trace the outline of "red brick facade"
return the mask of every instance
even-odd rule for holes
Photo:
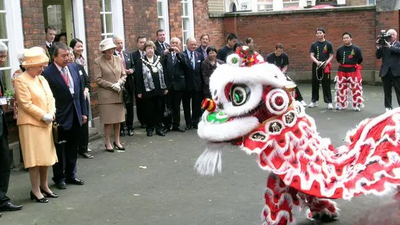
[[[44,18],[43,9],[43,4],[42,0],[31,1],[25,0],[21,0],[21,10],[23,26],[24,40],[25,48],[36,46],[44,46],[45,34]]]

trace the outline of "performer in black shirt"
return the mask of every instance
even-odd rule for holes
[[[352,97],[351,102],[352,100],[353,109],[356,111],[360,111],[360,107],[363,107],[362,87],[361,66],[359,65],[363,60],[361,49],[357,46],[352,43],[352,36],[349,32],[345,32],[342,36],[343,41],[344,45],[338,48],[336,54],[336,58],[340,65],[338,69],[338,73],[335,79],[336,83],[336,91],[335,95],[336,101],[336,106],[339,111],[347,107],[349,103],[348,96]],[[348,90],[351,94],[349,96]]]
[[[218,51],[217,58],[225,62],[226,62],[226,60],[227,56],[231,54],[233,50],[234,46],[237,41],[238,37],[234,34],[232,33],[228,35],[227,40],[227,44],[219,49]]]
[[[276,65],[286,76],[287,74],[287,69],[289,64],[288,55],[284,52],[284,48],[282,44],[280,43],[279,42],[276,46],[276,48],[275,52],[270,53],[267,57],[267,61],[268,63]],[[307,106],[307,105],[302,96],[300,92],[298,87],[296,85],[295,92],[295,96],[294,96],[296,100],[301,102],[304,105],[302,106]]]
[[[316,106],[319,99],[319,85],[321,81],[323,91],[324,101],[327,105],[327,109],[333,109],[331,92],[330,83],[330,69],[332,65],[333,53],[333,48],[330,42],[325,40],[325,30],[322,28],[316,28],[316,36],[318,40],[311,45],[310,50],[310,57],[313,61],[312,68],[312,95],[311,102],[309,106],[311,108]]]

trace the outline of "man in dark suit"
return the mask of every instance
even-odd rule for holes
[[[400,42],[397,41],[397,33],[394,29],[390,29],[387,34],[391,35],[391,39],[389,41],[385,41],[385,43],[379,43],[379,38],[377,41],[377,45],[376,56],[378,59],[382,59],[382,64],[380,70],[380,75],[383,83],[384,97],[384,103],[386,111],[392,110],[392,88],[393,86],[397,97],[398,105],[400,106],[400,53]]]
[[[172,126],[172,131],[186,132],[180,126],[180,107],[182,100],[183,92],[185,89],[185,75],[184,71],[185,67],[184,53],[180,52],[180,48],[181,42],[179,38],[173,37],[170,41],[170,47],[164,61],[167,89],[168,87],[168,93],[166,97],[166,102],[167,108],[171,110],[172,114],[167,116],[164,121],[165,126],[164,130],[167,131],[171,130],[171,124]]]
[[[8,130],[5,115],[3,110],[0,105],[0,117],[1,115],[0,122],[0,212],[5,211],[15,211],[20,210],[24,207],[21,205],[15,205],[11,203],[10,198],[6,196],[8,190],[10,174],[11,159],[10,158],[11,153],[9,148],[7,136],[8,136]],[[8,48],[4,43],[0,41],[0,67],[3,66],[8,54]],[[0,70],[0,97],[3,97],[4,89],[2,82],[3,75]]]
[[[197,46],[196,39],[192,38],[188,38],[186,42],[187,48],[186,52],[184,53],[185,65],[185,92],[183,96],[183,103],[184,113],[186,124],[186,130],[193,128],[197,129],[198,123],[201,116],[201,102],[203,97],[202,92],[202,79],[201,66],[204,59],[203,59],[202,55],[195,51]],[[192,107],[190,107],[190,101],[192,101]]]
[[[165,31],[162,29],[160,29],[156,31],[157,40],[155,42],[156,49],[155,54],[162,57],[166,56],[169,52],[166,50],[168,50],[170,46],[169,44],[165,42]]]
[[[46,53],[49,58],[50,59],[49,64],[51,63],[51,51],[50,51],[56,35],[56,28],[53,26],[47,26],[45,29],[45,39],[46,39],[45,43],[46,49]]]
[[[209,34],[205,33],[200,36],[200,45],[197,49],[196,47],[196,51],[200,53],[201,55],[202,53],[203,59],[205,59],[207,58],[207,49],[209,46],[210,42],[210,38]]]
[[[88,114],[82,86],[79,76],[78,67],[74,64],[68,64],[69,55],[68,48],[64,43],[52,43],[53,62],[44,70],[43,75],[47,80],[55,98],[56,108],[56,112],[55,121],[62,126],[60,135],[67,143],[60,144],[56,144],[56,149],[58,161],[53,167],[53,171],[54,175],[53,179],[58,189],[66,189],[66,183],[79,185],[83,185],[85,182],[77,178],[77,169],[76,165],[77,159],[77,154],[78,140],[76,136],[82,124],[86,123]]]
[[[123,50],[123,39],[119,37],[114,37],[114,43],[117,47],[115,49],[115,55],[120,57],[124,61],[123,65],[126,73],[127,74],[127,78],[124,86],[128,94],[124,100],[125,101],[126,115],[126,119],[125,123],[121,123],[120,130],[120,136],[125,136],[125,132],[130,136],[134,135],[133,129],[134,113],[134,106],[133,102],[134,90],[134,76],[133,78],[134,68],[133,63],[131,58],[129,54]]]
[[[137,68],[134,67],[141,66],[142,66],[141,60],[145,55],[144,46],[146,42],[146,38],[143,36],[139,36],[137,39],[137,50],[131,53],[131,60],[133,65],[134,71],[133,75],[134,79],[133,78],[135,86],[138,85],[135,83],[139,80],[137,76],[141,76],[141,74],[136,73]],[[142,98],[138,98],[137,95],[139,93],[135,93],[135,99],[136,107],[137,117],[141,125],[141,128],[146,128],[145,119],[145,109]]]

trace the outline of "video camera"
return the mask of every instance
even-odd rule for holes
[[[386,45],[386,42],[390,42],[392,37],[392,35],[390,34],[386,34],[388,33],[384,30],[381,30],[379,35],[377,37],[378,41],[379,39],[378,44],[382,46]]]

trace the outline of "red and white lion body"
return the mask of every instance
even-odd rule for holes
[[[289,81],[275,66],[263,63],[247,67],[239,67],[228,63],[217,68],[210,80],[210,89],[213,99],[203,104],[210,110],[205,111],[199,124],[198,135],[209,142],[209,147],[198,160],[195,167],[200,174],[212,174],[221,169],[220,149],[225,143],[234,144],[249,154],[256,154],[259,167],[269,172],[265,193],[265,206],[262,214],[263,224],[285,225],[295,223],[292,213],[293,206],[308,207],[307,217],[317,219],[332,219],[338,216],[336,205],[331,199],[349,199],[358,195],[367,194],[381,195],[400,186],[400,148],[399,144],[400,110],[394,110],[375,118],[362,121],[357,128],[348,132],[345,145],[335,149],[331,144],[330,140],[319,136],[314,120],[306,114],[303,106],[295,100],[286,88]]]

